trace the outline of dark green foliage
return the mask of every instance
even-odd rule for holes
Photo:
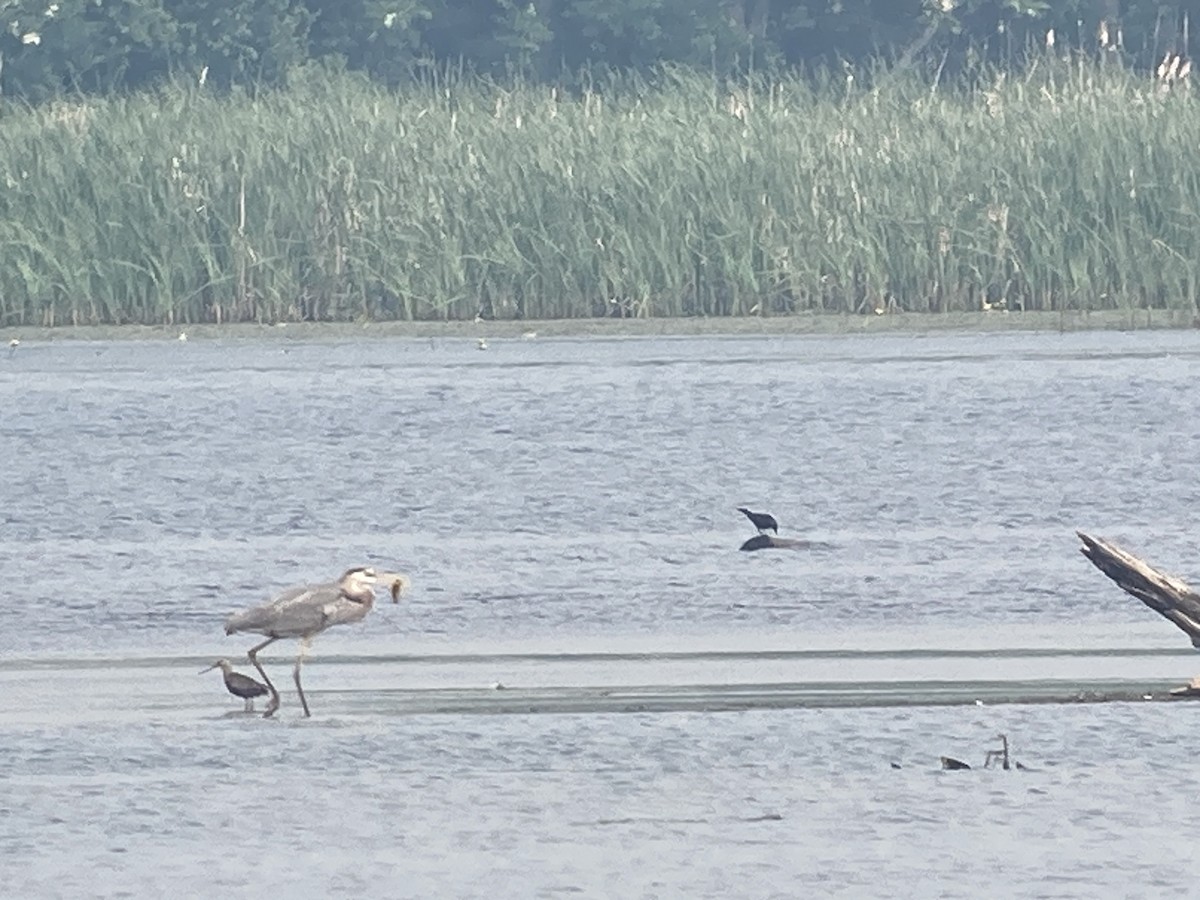
[[[17,0],[0,6],[0,87],[5,95],[35,101],[68,92],[101,92],[127,87],[137,87],[162,74],[163,54],[178,41],[178,22],[157,0],[109,0],[101,5],[92,0]]]
[[[569,82],[581,70],[621,69],[651,72],[664,65],[685,65],[720,77],[798,65],[807,70],[858,71],[870,61],[916,63],[948,73],[969,70],[981,61],[1019,67],[1052,29],[1059,47],[1093,55],[1108,52],[1148,69],[1166,53],[1185,53],[1191,0],[819,0],[58,0],[6,0],[0,7],[0,90],[6,96],[36,101],[67,92],[97,92],[142,87],[175,76],[198,77],[202,70],[211,84],[255,89],[284,83],[291,67],[318,62],[365,72],[384,83],[396,84],[450,67],[483,74]],[[1102,22],[1111,38],[1110,51],[1099,45]]]
[[[397,83],[409,75],[420,48],[419,27],[430,18],[429,4],[420,0],[309,0],[307,6],[312,15],[309,51],[313,58],[337,61],[351,69],[363,71],[387,83]]]
[[[206,78],[220,85],[257,85],[279,83],[290,67],[304,63],[308,57],[308,30],[313,16],[304,0],[164,0],[163,5],[176,22],[177,34],[170,56],[171,68],[177,72],[206,72]]]

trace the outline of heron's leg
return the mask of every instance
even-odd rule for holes
[[[253,698],[244,698],[244,711],[249,712],[255,711],[254,710]]]
[[[270,698],[263,717],[270,717],[278,710],[280,703],[279,695],[257,658],[257,653],[277,639],[276,637],[271,637],[246,652],[249,659],[263,679],[270,693]]]
[[[293,673],[295,683],[303,708],[305,717],[311,717],[308,705],[301,685],[300,672],[302,664],[310,648],[312,639],[311,637],[306,637],[301,639],[300,644],[300,652],[296,660]]]

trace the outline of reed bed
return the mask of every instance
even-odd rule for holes
[[[969,87],[882,73],[867,87],[847,80],[757,80],[729,88],[693,72],[665,72],[651,83],[618,78],[570,98],[547,86],[506,86],[454,77],[396,93],[346,75],[312,75],[260,97],[217,95],[199,86],[175,86],[153,94],[0,110],[0,325],[471,319],[775,315],[809,311],[839,312],[1195,308],[1200,272],[1200,111],[1184,73],[1153,80],[1112,65],[1045,59],[1020,76],[977,75]]]

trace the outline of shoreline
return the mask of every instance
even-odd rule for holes
[[[1136,310],[1002,312],[901,313],[872,316],[829,313],[771,317],[686,317],[523,320],[447,321],[290,322],[270,324],[249,323],[158,325],[17,326],[0,329],[2,340],[51,341],[178,340],[182,332],[190,339],[248,340],[252,339],[313,340],[360,338],[458,338],[519,339],[531,333],[537,337],[613,338],[618,337],[778,337],[816,335],[905,334],[942,333],[960,331],[989,332],[1037,331],[1048,332],[1173,330],[1194,328],[1194,314],[1189,310]]]

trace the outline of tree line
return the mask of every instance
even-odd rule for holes
[[[173,78],[197,79],[216,86],[255,89],[279,85],[314,63],[359,71],[387,85],[431,77],[451,67],[489,76],[563,81],[594,68],[645,71],[673,63],[723,74],[797,66],[816,71],[862,66],[876,59],[886,64],[932,64],[944,72],[983,61],[1010,65],[1046,42],[1085,53],[1120,53],[1136,65],[1154,65],[1165,53],[1188,55],[1191,0],[707,0],[0,0],[0,95],[31,102],[68,93],[106,93],[142,89]]]

